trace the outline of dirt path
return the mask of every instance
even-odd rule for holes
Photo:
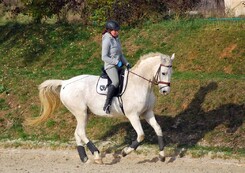
[[[157,155],[138,155],[134,153],[126,157],[117,156],[110,154],[105,155],[103,159],[104,163],[103,165],[96,165],[92,163],[87,163],[85,164],[81,163],[76,150],[61,150],[39,149],[0,149],[0,173],[50,173],[48,172],[57,173],[104,173],[110,172],[123,173],[191,173],[245,173],[245,163],[235,160],[226,160],[205,158],[197,159],[185,157],[183,158],[178,158],[172,162],[169,162],[169,157],[165,163],[158,161]]]

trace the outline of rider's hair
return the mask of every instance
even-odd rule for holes
[[[104,29],[102,33],[102,35],[103,35],[108,32],[111,33],[112,30],[110,29]]]

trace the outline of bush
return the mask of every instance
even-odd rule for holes
[[[20,12],[27,14],[33,18],[36,23],[40,23],[44,19],[50,18],[56,16],[59,22],[68,20],[68,14],[80,16],[81,21],[85,24],[103,26],[107,20],[112,19],[117,20],[120,24],[134,26],[146,21],[150,21],[157,22],[169,16],[170,13],[179,16],[185,14],[185,12],[192,9],[202,2],[202,0],[176,0],[172,1],[166,0],[127,0],[123,1],[117,0],[106,0],[108,1],[100,0],[21,0],[22,4],[21,5],[25,8]]]
[[[25,13],[33,17],[33,18],[36,23],[40,23],[43,18],[49,18],[53,16],[53,15],[57,15],[59,19],[62,13],[62,9],[66,8],[70,9],[74,8],[74,9],[81,4],[81,2],[76,0],[21,0],[21,1],[25,6]]]

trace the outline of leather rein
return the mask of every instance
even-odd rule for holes
[[[155,85],[161,84],[165,84],[170,87],[170,82],[158,81],[159,75],[159,71],[160,73],[161,67],[173,68],[172,67],[172,65],[167,66],[163,64],[160,64],[158,69],[153,79],[153,80],[148,79],[138,74],[131,71],[128,71],[131,73],[149,82]]]

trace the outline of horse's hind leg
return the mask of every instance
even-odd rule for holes
[[[134,116],[129,116],[128,118],[131,123],[131,124],[135,130],[137,134],[137,139],[134,141],[132,143],[129,147],[124,148],[122,152],[123,157],[127,155],[132,152],[132,151],[137,149],[137,148],[144,139],[144,134],[143,129],[141,124],[140,119],[138,115],[132,115]]]
[[[94,156],[94,159],[95,163],[101,164],[102,162],[102,161],[99,150],[98,150],[92,142],[87,138],[86,134],[87,116],[87,111],[84,110],[82,114],[81,115],[81,111],[79,114],[74,114],[76,118],[77,122],[77,126],[74,134],[76,141],[77,145],[77,149],[81,160],[83,162],[87,162],[88,158],[87,156],[84,148],[82,142],[86,144],[89,149]]]
[[[87,137],[86,136],[85,130],[87,122],[87,115],[85,114],[81,115],[72,113],[77,116],[74,117],[76,117],[77,123],[76,129],[74,134],[77,145],[77,148],[81,161],[85,163],[86,162],[88,161],[88,158],[84,147],[82,141],[85,143],[84,141],[88,141]]]
[[[165,161],[164,147],[163,136],[162,130],[160,126],[156,120],[154,115],[153,111],[149,111],[144,114],[144,116],[145,120],[152,126],[155,132],[158,137],[159,151],[160,149],[159,156],[159,157],[161,161]]]

